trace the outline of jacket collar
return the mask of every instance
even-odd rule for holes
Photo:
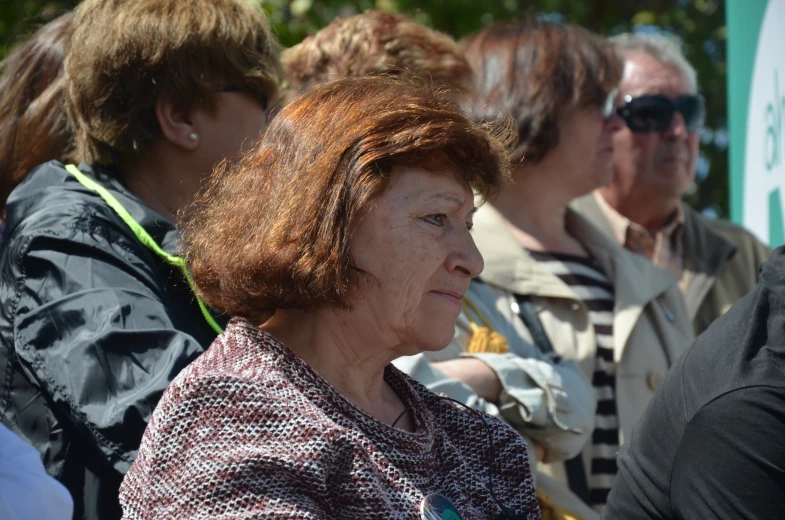
[[[684,212],[684,232],[683,239],[684,245],[685,267],[695,272],[703,273],[714,278],[726,261],[735,254],[736,248],[722,236],[712,230],[701,215],[686,204],[681,204]],[[575,200],[569,205],[605,233],[613,236],[613,229],[607,217],[598,203],[593,193]]]
[[[486,282],[515,293],[576,299],[570,288],[549,271],[541,267],[515,239],[506,220],[495,208],[487,204],[479,209],[474,219],[474,239],[485,261],[485,268],[480,277]],[[579,213],[568,206],[566,214],[566,226],[571,235],[578,239],[599,264],[615,287],[617,304],[621,302],[622,306],[644,305],[676,284],[673,277],[647,260],[625,250],[608,235]]]
[[[736,252],[736,247],[710,228],[704,217],[687,205],[683,203],[684,217],[683,252],[684,256],[684,268],[692,274],[688,285],[685,290],[685,298],[687,302],[701,302],[712,286],[721,268]],[[570,206],[604,232],[612,236],[613,232],[612,226],[594,196],[590,194],[573,201]],[[688,305],[691,320],[695,319],[699,305]]]
[[[613,238],[569,206],[566,213],[566,226],[569,233],[578,239],[600,266],[614,286],[615,292],[614,330],[616,358],[620,358],[629,337],[646,305],[676,285],[676,281],[672,276],[649,261],[622,248]],[[577,300],[571,289],[557,277],[542,267],[516,241],[505,218],[490,205],[486,204],[476,213],[474,221],[474,239],[485,261],[485,269],[481,275],[482,281],[514,293]]]
[[[723,265],[736,254],[737,250],[735,246],[713,230],[699,213],[690,207],[685,205],[685,230],[684,234],[685,266],[696,273],[704,273],[709,276],[716,277]]]
[[[594,193],[589,194],[574,200],[570,203],[570,207],[584,217],[602,232],[612,237],[615,236],[614,228],[596,199]]]
[[[690,281],[685,290],[685,300],[691,304],[687,304],[690,321],[694,320],[702,302],[715,283],[720,270],[737,252],[737,248],[723,237],[713,230],[703,216],[691,208],[685,206],[685,228],[683,240],[684,250],[684,268],[692,274]]]
[[[121,182],[114,169],[100,166],[89,166],[82,162],[78,167],[85,174],[91,176],[110,191],[134,218],[155,240],[164,251],[175,256],[179,251],[180,234],[174,223],[151,208],[132,192]]]
[[[28,177],[9,197],[6,224],[10,231],[36,208],[40,208],[47,200],[69,196],[92,201],[112,211],[98,195],[80,184],[75,177],[66,171],[62,163],[54,160],[37,167]],[[168,254],[176,254],[179,247],[180,235],[174,223],[148,206],[121,182],[111,167],[92,166],[82,163],[77,166],[81,172],[103,186],[128,210],[131,215],[155,240]]]
[[[517,294],[574,299],[574,295],[567,285],[551,273],[539,265],[523,247],[519,246],[506,219],[492,206],[487,203],[477,211],[474,217],[473,238],[483,257],[485,266],[480,278],[487,283]]]

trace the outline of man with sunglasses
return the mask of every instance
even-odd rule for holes
[[[698,92],[696,72],[683,55],[678,42],[667,36],[656,34],[622,34],[611,39],[625,58],[625,67],[616,103],[617,113],[626,123],[625,127],[614,135],[615,157],[612,183],[575,202],[573,207],[629,249],[645,256],[674,275],[679,282],[695,332],[699,334],[756,284],[758,266],[770,256],[770,250],[744,229],[724,220],[709,220],[681,201],[694,179],[700,136],[706,113],[705,100]]]

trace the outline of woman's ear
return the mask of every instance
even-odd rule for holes
[[[199,134],[195,124],[195,120],[192,116],[192,110],[187,110],[177,106],[173,100],[169,98],[162,98],[157,101],[155,105],[155,113],[164,138],[172,144],[185,150],[195,150],[199,143]]]

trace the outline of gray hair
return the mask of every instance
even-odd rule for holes
[[[676,36],[672,36],[661,33],[623,33],[609,38],[610,42],[624,55],[634,52],[642,52],[662,63],[675,66],[679,69],[692,93],[697,93],[698,89],[696,70],[685,57],[682,48],[682,40]]]

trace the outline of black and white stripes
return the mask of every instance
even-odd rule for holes
[[[603,509],[617,473],[617,465],[616,458],[619,447],[619,425],[616,401],[613,325],[614,307],[614,288],[596,262],[592,258],[561,254],[530,251],[532,257],[567,284],[587,308],[589,319],[593,326],[597,344],[595,369],[592,379],[597,399],[596,423],[592,438],[592,450],[589,486],[592,505],[599,511]]]

